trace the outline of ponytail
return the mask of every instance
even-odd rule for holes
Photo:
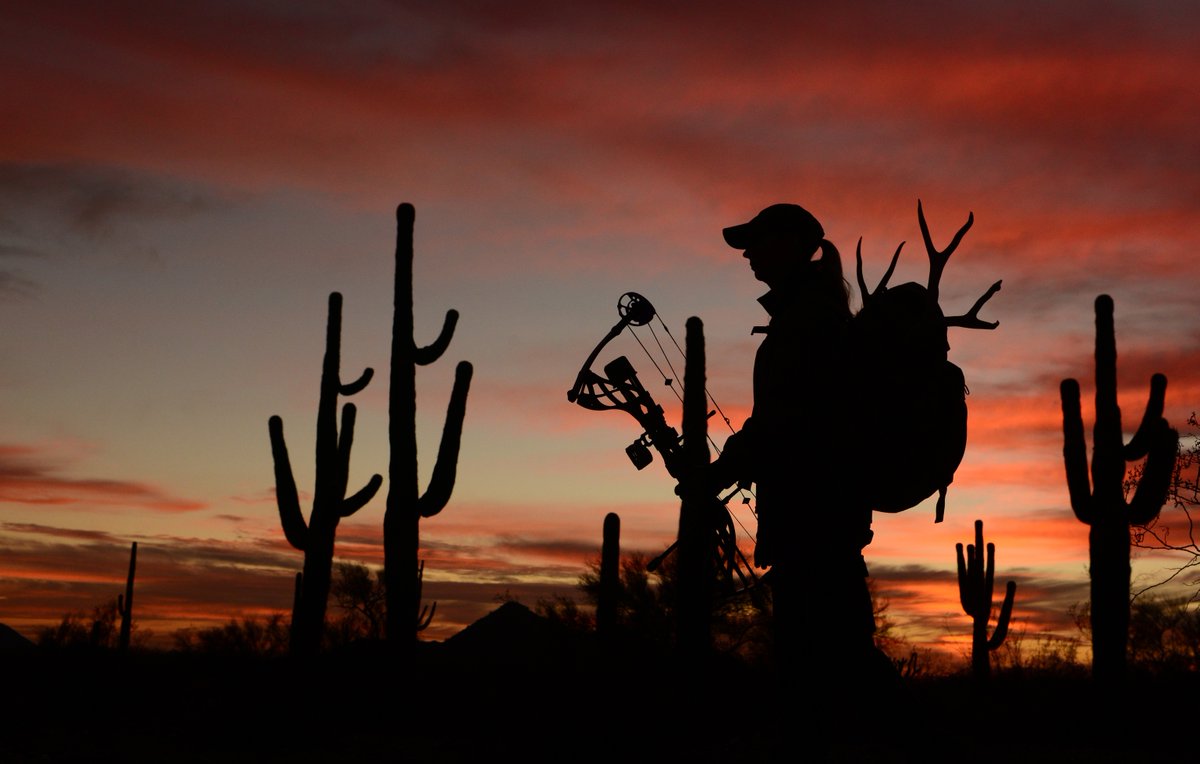
[[[850,301],[851,292],[849,284],[844,278],[840,254],[835,245],[825,238],[821,238],[818,243],[820,257],[810,261],[814,285],[823,297],[835,303],[840,311],[847,317],[851,316]]]

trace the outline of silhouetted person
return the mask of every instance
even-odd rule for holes
[[[851,312],[838,249],[824,237],[823,227],[809,212],[794,204],[777,204],[766,208],[747,223],[723,229],[727,244],[743,251],[756,278],[771,287],[759,300],[770,316],[769,324],[753,331],[765,334],[753,365],[753,413],[712,466],[713,484],[756,483],[758,523],[755,565],[772,568],[766,577],[772,591],[776,652],[783,690],[804,693],[810,701],[862,694],[861,682],[879,671],[880,655],[873,644],[874,621],[862,550],[872,539],[870,507],[853,497],[855,481],[869,480],[870,466],[852,447],[856,433],[850,431],[849,366],[846,337]]]

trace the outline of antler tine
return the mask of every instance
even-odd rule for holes
[[[857,280],[864,305],[869,298],[880,293],[886,286],[893,274],[903,247],[906,242],[902,241],[897,248],[885,273],[874,291],[868,291],[864,278],[861,248],[862,240],[860,236],[856,250],[857,272]]]
[[[876,288],[875,294],[885,288],[890,279],[893,274],[903,247],[906,242],[902,241],[898,246],[884,275]]]
[[[946,248],[940,251],[933,245],[920,199],[918,202],[918,216],[920,228],[930,261],[930,270],[927,288],[934,300],[938,299],[940,279],[946,263],[961,241],[965,234],[973,224],[973,213],[969,213],[966,223],[960,228]]]
[[[871,296],[867,289],[864,277],[863,268],[863,263],[861,250],[862,238],[860,235],[856,248],[856,270],[857,282],[864,305],[867,298]]]
[[[1001,289],[1002,281],[997,281],[979,298],[967,314],[960,316],[945,317],[945,323],[948,328],[949,326],[977,329],[992,330],[998,327],[999,322],[986,322],[979,319],[977,314],[983,305],[997,292]]]

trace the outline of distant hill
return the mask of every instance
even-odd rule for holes
[[[559,624],[535,613],[519,602],[509,601],[444,641],[444,650],[458,658],[512,666],[567,661],[589,642],[586,635],[571,631]]]
[[[4,624],[0,624],[0,651],[20,650],[33,649],[37,646],[34,643],[10,627]]]

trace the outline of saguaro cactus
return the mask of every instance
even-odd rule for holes
[[[707,438],[706,362],[702,321],[692,316],[686,323],[686,358],[682,426],[682,447],[686,473],[682,486],[682,496],[678,536],[678,602],[676,607],[678,624],[678,647],[681,655],[691,658],[702,656],[711,646],[711,616],[715,578],[714,557],[713,495],[705,490],[703,479],[699,479],[710,461]]]
[[[964,612],[973,618],[972,643],[972,671],[975,678],[981,681],[986,680],[990,674],[989,652],[998,649],[1006,638],[1017,583],[1011,580],[1007,582],[1005,595],[999,616],[992,636],[988,637],[987,631],[993,605],[995,548],[993,543],[986,544],[986,561],[983,540],[983,520],[975,520],[975,544],[967,545],[965,561],[963,543],[956,544],[958,580],[960,593],[960,599]]]
[[[1130,569],[1130,525],[1144,525],[1156,517],[1165,501],[1176,458],[1178,435],[1162,417],[1167,380],[1163,374],[1152,375],[1149,398],[1139,429],[1130,442],[1125,445],[1117,397],[1116,352],[1112,297],[1101,295],[1095,300],[1096,326],[1095,361],[1096,390],[1095,395],[1096,419],[1093,434],[1093,451],[1090,479],[1080,404],[1079,382],[1068,378],[1061,383],[1065,468],[1072,509],[1079,520],[1090,526],[1091,621],[1093,640],[1093,675],[1097,680],[1110,683],[1122,679],[1125,672],[1129,622]],[[1146,460],[1132,499],[1125,501],[1126,461]]]
[[[605,517],[603,525],[603,536],[596,615],[596,625],[598,634],[605,638],[612,637],[616,630],[618,602],[621,588],[619,569],[620,519],[618,515],[610,512]]]
[[[416,365],[429,365],[441,357],[451,341],[458,317],[457,310],[448,310],[439,336],[430,346],[418,347],[413,339],[413,225],[416,212],[411,204],[400,204],[397,210],[397,232],[393,328],[389,404],[389,487],[384,523],[385,576],[387,597],[387,634],[389,642],[398,650],[412,649],[421,620],[413,621],[413,613],[420,614],[422,567],[418,565],[420,519],[437,515],[449,501],[454,487],[466,401],[473,369],[469,362],[458,363],[438,455],[427,491],[420,494],[418,482],[416,430]]]
[[[329,298],[326,346],[321,378],[317,419],[315,484],[311,514],[307,525],[304,520],[284,438],[282,418],[273,415],[268,422],[275,470],[277,500],[282,528],[289,543],[305,555],[303,575],[298,581],[291,635],[291,651],[300,654],[312,654],[319,650],[331,578],[332,558],[337,525],[342,518],[350,516],[368,502],[381,486],[382,478],[376,473],[365,486],[351,497],[346,497],[350,456],[354,433],[356,410],[352,403],[343,405],[340,436],[338,430],[337,397],[353,395],[366,387],[374,372],[368,367],[354,383],[342,384],[339,374],[342,295],[334,291]]]
[[[130,642],[132,623],[133,595],[137,550],[137,542],[132,542],[126,586],[124,595],[118,595],[117,608],[121,618],[121,623],[119,635],[119,649],[127,652]]]

